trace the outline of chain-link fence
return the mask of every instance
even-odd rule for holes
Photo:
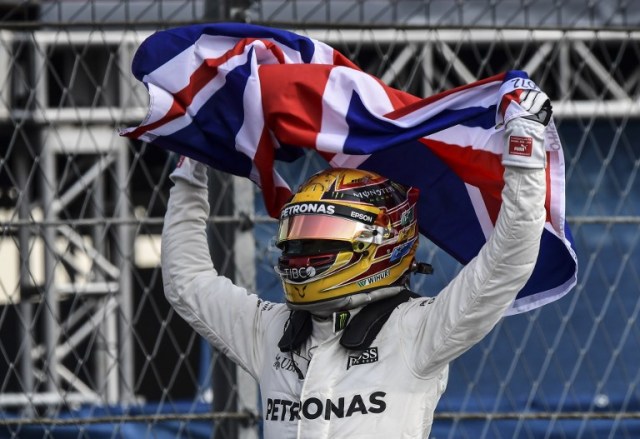
[[[137,124],[146,115],[147,92],[130,74],[131,59],[138,45],[155,30],[189,22],[226,19],[245,20],[292,29],[330,44],[390,85],[422,97],[510,69],[524,69],[551,96],[567,162],[567,213],[577,247],[580,269],[578,286],[566,297],[533,312],[507,318],[484,341],[452,364],[449,387],[439,406],[432,436],[455,438],[619,438],[640,437],[640,332],[637,321],[640,305],[640,133],[638,91],[640,84],[640,8],[632,2],[533,1],[515,0],[477,2],[421,1],[141,1],[83,1],[0,2],[0,437],[210,437],[217,426],[217,437],[258,437],[261,431],[256,385],[203,342],[169,307],[162,292],[158,245],[174,158],[164,151],[120,138],[116,129]],[[278,254],[270,243],[276,227],[248,182],[213,173],[210,240],[218,249],[216,267],[269,300],[282,301],[279,281],[272,269]],[[435,276],[415,282],[414,289],[425,295],[436,293],[460,268],[452,259],[425,240],[419,257],[434,264]],[[318,157],[307,155],[287,177],[292,187],[322,165]]]

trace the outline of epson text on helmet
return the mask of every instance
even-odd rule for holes
[[[365,222],[367,223],[371,223],[374,221],[374,217],[370,215],[367,215],[357,211],[352,211],[350,214],[351,217]]]

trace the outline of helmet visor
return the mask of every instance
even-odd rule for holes
[[[286,240],[299,240],[303,239],[326,240],[360,241],[375,242],[378,236],[381,241],[382,235],[378,229],[379,227],[367,225],[360,222],[341,217],[324,215],[298,215],[285,218],[281,220],[276,244],[280,244]]]

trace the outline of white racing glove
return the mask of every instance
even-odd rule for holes
[[[207,188],[207,183],[208,179],[207,174],[207,166],[197,161],[184,156],[181,156],[174,170],[169,177],[176,184],[178,180],[182,180],[192,185],[201,188]]]
[[[540,91],[530,90],[524,90],[520,96],[519,106],[532,115],[514,118],[507,123],[505,129],[505,145],[502,158],[503,166],[513,166],[532,169],[541,169],[546,167],[545,134],[545,129],[551,117],[551,103],[546,94]]]

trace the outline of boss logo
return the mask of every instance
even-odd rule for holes
[[[349,355],[347,365],[347,370],[352,367],[358,365],[365,364],[369,364],[378,361],[378,351],[377,347],[371,347],[361,352],[359,355]]]

